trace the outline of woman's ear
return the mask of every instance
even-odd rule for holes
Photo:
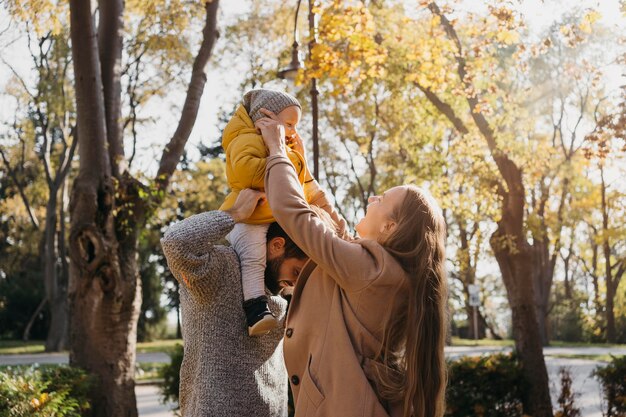
[[[397,226],[397,222],[390,220],[386,220],[381,226],[380,231],[381,235],[389,235],[394,232]]]

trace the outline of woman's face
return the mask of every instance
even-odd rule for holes
[[[277,116],[281,123],[284,125],[286,137],[291,137],[297,133],[297,126],[300,120],[301,116],[301,109],[297,106],[291,106],[282,110]]]
[[[384,233],[389,233],[395,228],[396,224],[391,218],[395,208],[402,204],[407,192],[406,186],[397,186],[388,190],[380,196],[373,196],[368,199],[368,204],[365,217],[356,225],[356,230],[360,238],[376,240]]]

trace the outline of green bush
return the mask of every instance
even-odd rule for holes
[[[51,417],[80,417],[88,414],[90,409],[88,393],[92,385],[92,379],[82,370],[65,366],[58,366],[47,368],[32,367],[26,368],[8,368],[0,373],[0,417],[15,417],[28,416]]]
[[[468,417],[472,416],[491,417],[510,417],[523,416],[523,410],[522,401],[526,387],[518,359],[512,354],[496,354],[491,356],[473,357],[465,357],[452,361],[448,361],[448,367],[449,377],[446,396],[447,404],[446,416],[455,417]]]
[[[163,380],[160,389],[163,403],[170,401],[178,403],[179,399],[180,371],[184,352],[182,344],[177,344],[169,354],[171,359],[170,364],[167,365],[161,368],[159,372],[160,376]]]
[[[620,356],[618,357],[612,356],[612,360],[604,367],[597,367],[594,372],[594,376],[599,379],[603,390],[604,400],[606,401],[607,417],[621,417],[626,416],[626,356]]]

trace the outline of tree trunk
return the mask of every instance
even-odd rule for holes
[[[547,238],[539,238],[542,240],[534,240],[532,247],[532,269],[536,314],[542,346],[549,346],[549,323],[548,319],[549,311],[549,302],[553,279],[553,269],[550,268],[550,256]],[[547,234],[547,229],[542,232]]]
[[[608,343],[614,343],[616,338],[614,308],[615,288],[613,280],[611,257],[611,249],[608,232],[609,220],[609,210],[606,195],[607,188],[604,176],[604,167],[600,163],[601,185],[601,203],[603,224],[602,235],[602,247],[605,260],[606,301],[606,318],[607,322],[606,335]]]
[[[97,384],[91,393],[93,415],[137,417],[134,380],[136,329],[140,301],[136,271],[128,271],[134,264],[126,265],[130,257],[120,257],[114,221],[115,195],[107,146],[104,102],[96,36],[90,0],[70,0],[71,35],[77,107],[77,119],[80,161],[79,173],[75,180],[71,198],[70,269],[70,306],[71,310],[70,363],[83,368],[98,377]]]
[[[515,246],[515,253],[511,253],[510,249],[503,246],[499,240],[502,236],[500,228],[491,238],[491,245],[502,273],[512,313],[513,332],[515,340],[516,351],[520,357],[524,376],[528,382],[529,389],[524,402],[525,413],[537,417],[552,416],[552,411],[547,370],[544,359],[534,300],[532,276],[532,269],[530,248],[524,241]]]
[[[123,29],[123,14],[124,4],[123,0],[99,0],[98,48],[101,67],[107,135],[109,157],[111,164],[112,175],[117,178],[126,168],[124,156],[122,119],[121,110],[121,66],[123,39],[121,34]]]
[[[138,257],[137,242],[139,233],[145,224],[148,205],[157,205],[162,197],[156,197],[151,201],[144,197],[152,193],[119,166],[120,153],[112,149],[116,144],[116,138],[107,135],[107,120],[117,126],[117,89],[119,78],[118,52],[105,51],[102,56],[106,61],[101,67],[90,0],[70,0],[71,34],[75,84],[80,163],[79,173],[74,182],[71,201],[70,266],[71,345],[70,363],[84,368],[98,377],[98,385],[92,391],[93,411],[96,416],[137,417],[134,377],[137,325],[141,302],[141,286],[137,263]],[[205,68],[217,36],[216,25],[219,0],[206,2],[206,20],[201,47],[195,60],[184,106],[176,132],[164,150],[156,180],[157,187],[164,189],[177,165],[195,121],[206,78]],[[118,45],[122,2],[99,2],[105,8],[100,36],[110,36],[114,38],[109,44],[115,49]],[[105,90],[103,77],[107,78]]]
[[[46,208],[46,219],[44,235],[44,253],[43,260],[45,289],[51,316],[51,320],[45,345],[46,352],[58,352],[67,349],[68,322],[67,301],[66,289],[62,284],[59,279],[57,263],[58,258],[57,243],[57,217],[58,189],[54,186],[50,188],[49,199]]]

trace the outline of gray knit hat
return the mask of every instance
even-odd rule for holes
[[[266,89],[255,89],[247,92],[243,97],[243,104],[252,120],[254,122],[255,122],[266,115],[260,112],[261,107],[269,110],[276,114],[280,113],[284,109],[291,106],[297,106],[301,108],[299,101],[294,97],[286,93],[278,91]]]

